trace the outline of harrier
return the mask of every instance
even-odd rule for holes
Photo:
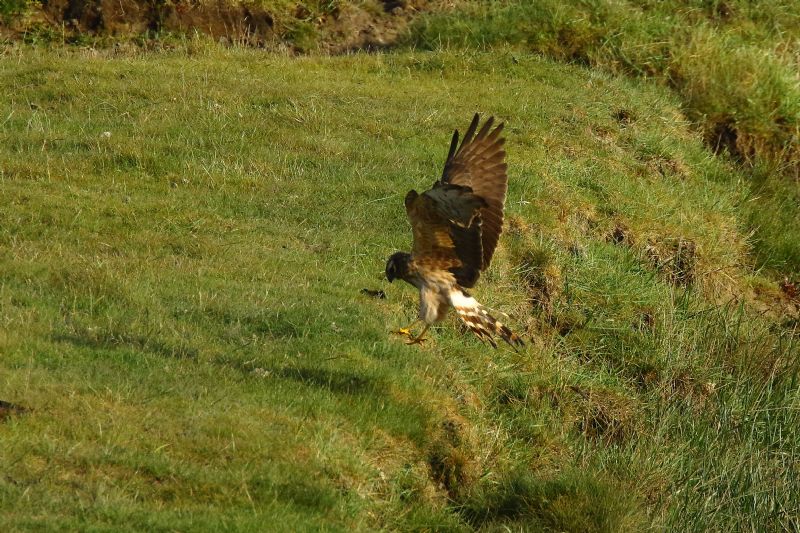
[[[412,189],[405,197],[405,207],[412,227],[413,241],[411,253],[396,252],[387,261],[385,274],[388,280],[402,279],[420,290],[420,302],[418,320],[397,332],[409,337],[409,344],[420,343],[429,326],[444,319],[450,306],[454,307],[463,323],[481,339],[496,347],[494,336],[498,335],[512,346],[523,345],[522,340],[495,318],[465,290],[474,287],[481,272],[488,267],[502,230],[507,181],[502,123],[492,130],[494,120],[491,116],[478,131],[480,117],[476,113],[459,147],[459,131],[454,132],[442,176],[429,190],[421,194]],[[410,329],[419,322],[424,322],[424,328],[415,338]]]

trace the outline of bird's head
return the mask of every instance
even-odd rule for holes
[[[408,264],[410,260],[410,254],[405,252],[395,252],[387,261],[385,273],[389,282],[393,282],[393,280],[398,278],[403,279],[408,273]]]

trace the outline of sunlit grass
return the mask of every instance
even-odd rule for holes
[[[743,168],[783,183],[761,188],[750,200],[753,213],[750,229],[759,235],[756,251],[759,263],[790,276],[800,271],[800,210],[794,200],[800,193],[798,178],[800,171],[800,90],[797,77],[797,44],[800,40],[800,3],[794,0],[772,2],[712,1],[666,2],[662,1],[608,2],[509,1],[501,2],[463,0],[454,8],[426,13],[417,18],[405,39],[409,46],[432,50],[513,48],[659,83],[673,90],[681,101],[681,108],[702,135],[709,149],[729,156]],[[777,214],[780,224],[765,220],[763,213]]]
[[[547,528],[555,530],[730,529],[796,527],[797,486],[792,474],[797,458],[796,314],[773,280],[758,273],[747,231],[754,191],[730,164],[708,153],[666,90],[510,52],[445,52],[296,59],[195,43],[172,53],[123,56],[22,48],[0,62],[0,168],[0,398],[31,409],[0,422],[0,524],[5,529],[118,529],[243,530]],[[411,244],[401,199],[409,188],[424,189],[438,176],[453,127],[463,128],[476,110],[507,121],[510,186],[507,211],[511,221],[492,266],[475,291],[480,300],[504,313],[530,343],[524,351],[493,350],[464,334],[452,318],[433,330],[428,346],[411,349],[389,333],[417,313],[414,290],[382,280],[384,259]],[[361,288],[386,290],[386,300],[365,297]]]

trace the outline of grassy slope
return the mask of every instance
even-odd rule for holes
[[[578,531],[797,527],[798,416],[796,315],[774,284],[755,273],[746,238],[750,190],[724,162],[708,155],[666,91],[524,56],[450,52],[293,59],[257,53],[198,48],[181,53],[110,59],[77,53],[24,50],[0,60],[0,85],[11,97],[0,102],[0,398],[33,409],[0,424],[0,527],[23,529],[113,528],[202,530],[431,528],[456,530],[500,525]],[[463,127],[476,109],[508,120],[511,226],[477,294],[485,303],[506,312],[532,342],[522,353],[488,349],[447,321],[424,348],[408,348],[388,332],[414,317],[416,298],[410,287],[386,286],[381,277],[385,256],[410,244],[401,200],[408,187],[424,188],[438,174],[452,127]],[[386,301],[359,294],[361,287],[386,289]]]
[[[664,2],[648,0],[579,2],[568,3],[546,0],[541,2],[464,0],[453,10],[425,14],[418,19],[408,39],[416,45],[427,48],[505,45],[512,44],[562,59],[580,61],[617,72],[655,78],[674,88],[683,99],[687,111],[703,130],[711,145],[729,149],[742,159],[777,159],[790,168],[798,166],[797,126],[800,119],[800,91],[797,84],[797,38],[800,33],[800,2],[792,0],[754,2],[749,0],[714,1],[698,0]]]
[[[800,2],[796,0],[764,1],[738,0],[696,0],[682,1],[642,0],[577,2],[508,0],[504,2],[461,0],[455,9],[421,14],[405,39],[410,45],[424,49],[514,47],[562,60],[575,61],[612,72],[656,80],[675,91],[686,114],[703,134],[706,144],[743,162],[743,175],[755,185],[749,220],[758,261],[762,265],[791,276],[800,274],[800,136],[800,87],[798,81],[800,30]]]

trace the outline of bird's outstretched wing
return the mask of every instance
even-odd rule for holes
[[[488,205],[486,201],[474,194],[469,187],[438,183],[431,189],[421,194],[411,191],[406,196],[405,203],[413,234],[412,257],[417,265],[431,271],[449,271],[461,287],[473,287],[478,278],[482,263],[481,223],[480,210]]]
[[[504,205],[507,189],[507,166],[505,162],[504,139],[501,135],[504,126],[503,122],[491,131],[495,119],[491,116],[478,131],[480,116],[476,113],[459,147],[459,130],[454,132],[441,180],[434,185],[434,191],[438,185],[453,185],[469,188],[474,195],[483,199],[487,205],[480,209],[482,258],[480,269],[488,268],[502,230]]]

